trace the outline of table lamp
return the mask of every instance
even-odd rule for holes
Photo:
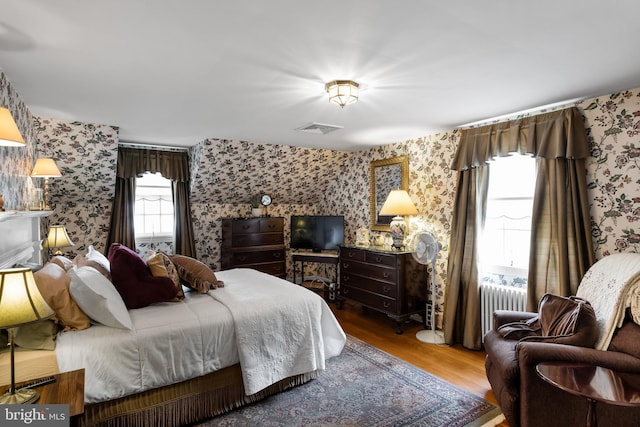
[[[391,190],[379,213],[381,216],[394,216],[390,224],[390,231],[393,241],[393,247],[400,250],[404,245],[404,239],[407,226],[403,217],[403,215],[414,215],[418,213],[418,211],[406,190]]]
[[[44,178],[44,204],[45,202],[44,210],[51,210],[51,207],[49,205],[49,186],[48,179],[51,177],[58,177],[62,176],[60,171],[57,166],[55,162],[52,158],[38,158],[34,166],[33,170],[31,174],[32,177],[40,177]]]
[[[71,240],[67,232],[66,228],[62,225],[55,225],[50,227],[47,237],[43,242],[43,248],[48,249],[56,249],[53,255],[62,255],[60,248],[74,246],[74,244]]]
[[[32,389],[24,389],[16,390],[15,384],[14,353],[14,328],[26,324],[49,318],[54,315],[54,311],[47,304],[38,290],[32,271],[28,268],[15,268],[13,269],[0,270],[0,328],[8,330],[8,334],[10,350],[11,382],[11,387],[6,393],[0,396],[0,404],[11,404],[34,403],[39,397],[38,392]]]

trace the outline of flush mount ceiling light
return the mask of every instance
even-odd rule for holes
[[[325,88],[329,95],[329,101],[338,105],[342,108],[346,105],[354,103],[358,101],[359,83],[349,80],[336,80],[326,84]]]

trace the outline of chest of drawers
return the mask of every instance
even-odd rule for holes
[[[359,303],[363,306],[384,313],[389,317],[396,321],[398,334],[402,333],[402,324],[410,315],[417,314],[425,318],[427,292],[426,273],[426,267],[416,262],[410,252],[380,250],[346,246],[341,246],[339,255],[340,279],[339,283],[340,297],[352,300]]]
[[[259,218],[223,218],[222,225],[221,268],[226,269],[241,267],[251,268],[283,278],[286,278],[286,264],[284,238],[284,219],[280,217],[261,217]]]

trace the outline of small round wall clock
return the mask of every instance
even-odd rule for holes
[[[272,199],[270,195],[266,194],[263,194],[260,200],[262,205],[266,207],[270,205],[272,203]]]

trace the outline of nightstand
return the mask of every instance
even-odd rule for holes
[[[81,415],[84,411],[84,369],[81,369],[53,375],[57,381],[35,387],[34,388],[40,395],[39,399],[33,403],[38,404],[69,404],[69,416]],[[36,381],[32,380],[16,383],[17,388],[24,384]],[[0,388],[4,392],[11,386],[6,384]]]

